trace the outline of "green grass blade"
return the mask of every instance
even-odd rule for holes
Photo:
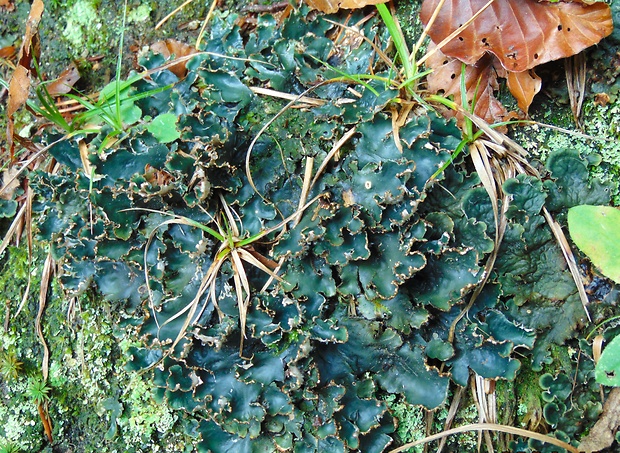
[[[410,62],[410,54],[404,37],[400,29],[385,4],[376,5],[380,15],[387,28],[396,48],[396,50],[404,70],[405,74],[405,79],[412,79],[415,75],[416,67]]]
[[[309,56],[329,69],[340,75],[343,81],[351,81],[359,84],[371,91],[374,95],[378,97],[379,93],[371,86],[367,83],[362,80],[362,76],[358,75],[352,75],[345,72],[336,68],[321,60],[311,55]],[[365,78],[372,79],[377,76],[364,75]],[[329,79],[335,81],[341,80],[339,79]]]

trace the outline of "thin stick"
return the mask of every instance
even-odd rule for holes
[[[210,8],[204,21],[198,36],[195,46],[196,49],[199,49],[200,44],[202,40],[206,27],[217,5],[217,0],[213,0]]]
[[[471,431],[497,431],[512,434],[519,436],[532,438],[543,442],[558,446],[565,449],[571,453],[579,453],[579,450],[571,445],[556,438],[531,431],[504,425],[487,423],[478,423],[466,425],[439,433],[414,442],[408,443],[396,449],[390,451],[389,453],[397,453],[405,451],[412,447],[430,442],[455,434]]]
[[[315,106],[323,106],[327,101],[321,99],[311,98],[306,96],[300,97],[296,95],[278,91],[271,89],[259,87],[250,87],[250,90],[256,94],[264,95],[297,102]]]
[[[35,329],[44,351],[44,355],[42,363],[42,372],[43,380],[47,381],[49,369],[49,361],[50,353],[41,328],[41,323],[47,300],[47,292],[49,288],[50,279],[53,272],[53,259],[50,251],[48,254],[43,267],[40,290],[39,303],[39,307],[35,322]]]
[[[159,29],[163,24],[187,5],[195,0],[186,0],[184,3],[175,9],[161,20],[155,27],[155,30]]]

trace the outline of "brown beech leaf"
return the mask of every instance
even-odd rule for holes
[[[441,50],[445,54],[459,59],[468,64],[474,64],[487,52],[494,54],[508,71],[521,72],[532,68],[540,64],[577,54],[582,50],[595,44],[612,32],[613,26],[610,7],[601,1],[589,5],[578,1],[553,3],[535,0],[496,0],[478,17],[455,38],[447,43]],[[446,0],[429,32],[432,42],[439,43],[462,25],[486,4],[488,0]],[[422,22],[426,25],[441,0],[424,0],[420,15]]]
[[[197,51],[194,47],[173,39],[166,39],[168,40],[156,42],[150,46],[153,52],[161,54],[166,58],[170,58],[173,54],[175,58],[184,57],[196,53]],[[167,68],[178,77],[181,78],[185,76],[187,72],[186,65],[186,60],[173,65]]]
[[[517,101],[519,108],[525,113],[527,113],[534,97],[540,90],[542,86],[542,81],[539,76],[532,69],[521,72],[517,72],[505,71],[506,73],[507,84],[508,88]]]
[[[74,85],[80,78],[79,71],[75,64],[71,64],[68,68],[63,71],[58,78],[47,85],[47,90],[49,94],[53,96],[57,96],[69,93]]]
[[[318,10],[324,13],[329,14],[337,12],[340,9],[351,9],[362,8],[366,6],[385,3],[389,0],[304,0],[310,7]]]
[[[494,91],[498,90],[497,74],[493,65],[495,58],[491,55],[486,55],[473,65],[465,66],[465,86],[467,94],[467,101],[470,106],[475,101],[474,114],[491,124],[504,120],[511,115],[495,96]],[[461,92],[460,88],[463,63],[457,59],[443,55],[440,51],[436,51],[427,59],[426,65],[434,71],[426,77],[429,91],[436,93],[442,91],[447,96],[452,95],[456,103],[461,104]],[[455,112],[449,111],[447,115],[454,115]]]

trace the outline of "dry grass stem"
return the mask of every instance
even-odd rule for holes
[[[212,2],[209,10],[204,20],[196,41],[195,48],[198,50],[206,29],[206,26],[210,20],[210,19],[214,12],[218,2],[218,0],[212,0]]]
[[[527,174],[540,178],[540,174],[527,160],[528,153],[517,143],[504,134],[492,128],[484,120],[462,108],[457,106],[458,111],[474,123],[479,129],[483,131],[490,141],[485,141],[484,146],[487,150],[492,149],[497,155],[497,160],[494,155],[491,160],[493,164],[492,169],[499,175],[503,175],[503,180],[499,179],[497,183],[501,191],[501,186],[506,179],[520,173]],[[577,288],[580,299],[587,316],[590,321],[591,319],[587,306],[589,302],[573,253],[561,227],[552,217],[544,206],[543,213],[563,254]],[[488,181],[486,185],[483,179],[490,175],[486,166],[483,160],[485,155],[477,145],[472,155],[474,164],[486,190]],[[473,157],[475,153],[479,157]]]
[[[313,187],[316,183],[322,174],[329,163],[340,150],[345,143],[356,133],[356,129],[354,125],[349,131],[345,132],[341,138],[335,143],[330,151],[323,160],[316,173],[312,181],[310,186]]]
[[[575,124],[580,128],[580,117],[583,101],[585,96],[586,82],[586,61],[585,54],[583,51],[564,60],[567,86],[572,113]]]
[[[195,0],[186,0],[185,2],[176,8],[170,13],[164,17],[161,21],[156,24],[155,29],[155,30],[159,29],[162,25],[175,15],[186,6],[190,3],[191,3]]]
[[[50,252],[48,252],[42,271],[38,312],[35,321],[35,329],[40,342],[43,348],[42,372],[43,382],[47,381],[49,370],[49,361],[50,353],[42,330],[41,323],[47,300],[47,295],[51,278],[54,270],[54,261]]]
[[[257,87],[250,87],[250,90],[256,94],[269,96],[295,102],[301,104],[300,107],[313,106],[320,106],[324,105],[327,101],[320,99],[312,98],[305,96],[300,97],[295,95],[267,88]]]
[[[456,391],[453,397],[444,425],[444,431],[449,430],[457,414],[463,394],[464,394],[465,388],[459,386]],[[438,446],[437,453],[441,453],[446,444],[447,438],[443,437],[440,441]]]
[[[571,445],[553,437],[527,430],[504,425],[487,423],[476,423],[454,428],[425,438],[414,442],[408,443],[398,448],[392,450],[388,453],[398,453],[406,451],[415,446],[424,444],[438,440],[445,437],[471,431],[494,431],[507,433],[517,436],[535,439],[542,442],[558,446],[565,449],[571,453],[579,453],[579,450]]]

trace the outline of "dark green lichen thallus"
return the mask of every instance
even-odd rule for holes
[[[466,385],[471,371],[491,379],[514,379],[520,366],[515,349],[540,370],[551,345],[570,338],[584,313],[572,281],[541,211],[543,204],[559,217],[574,203],[605,203],[609,196],[604,185],[586,180],[587,166],[571,151],[559,150],[550,157],[545,182],[526,175],[506,181],[504,189],[512,197],[504,240],[490,281],[467,315],[454,324],[455,341],[448,341],[450,329],[468,301],[467,293],[482,280],[486,256],[492,251],[495,234],[491,203],[476,174],[463,162],[455,162],[432,185],[427,182],[461,141],[457,127],[431,112],[415,116],[399,130],[400,147],[395,142],[391,117],[382,108],[397,94],[375,80],[368,83],[380,96],[363,86],[355,86],[362,98],[351,97],[344,82],[320,86],[311,95],[326,102],[320,107],[287,110],[258,138],[249,162],[256,193],[245,175],[245,154],[253,137],[286,103],[253,94],[249,87],[268,83],[271,89],[296,94],[334,75],[318,61],[327,61],[350,74],[366,70],[373,61],[373,50],[366,40],[337,60],[330,59],[334,44],[325,34],[335,26],[320,17],[310,19],[303,7],[279,26],[271,16],[260,17],[256,30],[243,38],[233,15],[216,16],[202,54],[188,62],[188,74],[182,81],[166,69],[135,83],[138,93],[173,83],[173,88],[135,102],[146,116],[175,113],[179,139],[160,140],[145,128],[134,127],[128,137],[114,147],[89,154],[95,177],[85,176],[76,139],[54,145],[49,152],[63,165],[56,175],[39,170],[32,175],[39,236],[50,243],[54,257],[61,263],[64,288],[75,293],[92,285],[134,317],[146,347],[132,349],[128,367],[140,371],[160,362],[152,371],[158,398],[188,418],[197,417],[198,451],[380,452],[393,442],[394,422],[380,394],[393,393],[412,404],[435,408],[445,403],[450,384]],[[357,130],[315,185],[308,197],[324,194],[320,201],[306,209],[299,222],[255,245],[259,253],[281,263],[282,283],[272,282],[267,292],[260,292],[268,277],[259,271],[247,273],[253,290],[248,308],[243,357],[238,353],[241,336],[230,262],[222,267],[216,283],[217,311],[205,293],[187,334],[166,357],[184,322],[183,310],[191,304],[212,261],[218,244],[196,227],[174,224],[161,226],[169,217],[145,209],[183,216],[211,226],[219,206],[219,193],[237,213],[248,237],[294,213],[300,200],[307,156],[320,163],[341,136],[354,125]],[[370,42],[383,36],[372,19],[361,26]],[[148,70],[163,64],[164,57],[152,54],[140,62]],[[149,279],[153,307],[149,307],[145,278]],[[105,130],[88,145],[95,151]],[[146,242],[155,228],[154,237],[145,255]],[[562,398],[553,401],[561,414]],[[331,102],[346,97],[353,102]]]

